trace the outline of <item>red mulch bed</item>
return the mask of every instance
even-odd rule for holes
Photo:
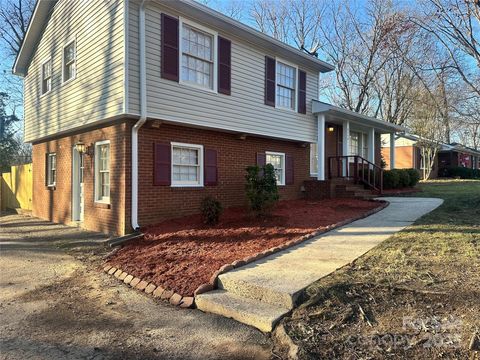
[[[243,208],[231,208],[224,211],[219,224],[212,226],[203,225],[199,215],[191,216],[165,221],[157,225],[146,228],[144,238],[126,245],[108,259],[109,264],[140,278],[174,291],[184,296],[192,296],[197,287],[208,282],[212,275],[223,265],[250,256],[347,219],[358,217],[370,210],[381,206],[378,202],[353,199],[329,199],[316,202],[303,200],[281,201],[269,218],[253,218],[247,215]]]

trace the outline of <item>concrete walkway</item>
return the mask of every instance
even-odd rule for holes
[[[197,296],[196,303],[199,309],[233,318],[241,322],[254,326],[263,331],[269,332],[280,318],[294,308],[301,292],[312,283],[354,260],[397,232],[410,225],[416,220],[441,205],[444,200],[432,198],[415,198],[387,197],[382,199],[391,203],[388,207],[377,213],[307,241],[301,244],[233,271],[220,275],[219,280],[219,290],[210,292]]]

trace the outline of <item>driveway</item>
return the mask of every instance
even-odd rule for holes
[[[103,235],[47,222],[23,215],[2,215],[0,222],[0,359],[9,359],[216,359],[266,359],[271,357],[270,342],[261,332],[232,320],[197,310],[178,309],[130,289],[100,271],[103,256],[110,250],[102,244],[105,239]]]

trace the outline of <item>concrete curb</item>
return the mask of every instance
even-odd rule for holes
[[[217,289],[218,280],[218,276],[231,270],[238,268],[276,253],[287,249],[330,231],[336,229],[353,222],[364,218],[374,214],[382,210],[388,206],[390,202],[383,200],[368,200],[370,201],[379,203],[379,206],[364,213],[356,217],[350,218],[334,224],[329,225],[322,229],[292,240],[273,248],[265,250],[255,255],[242,259],[236,260],[229,264],[224,265],[212,275],[208,283],[201,284],[194,292],[194,297],[203,293]]]
[[[107,265],[102,269],[106,274],[118,279],[123,283],[139,291],[151,296],[156,299],[160,299],[180,308],[194,308],[194,297],[184,297],[181,295],[170,290],[166,290],[162,287],[155,284],[139,278],[125,272],[118,268],[112,267],[111,265]]]

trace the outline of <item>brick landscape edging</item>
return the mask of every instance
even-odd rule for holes
[[[114,277],[133,288],[152,296],[157,299],[168,301],[173,305],[182,308],[191,308],[194,304],[194,297],[183,296],[171,290],[164,289],[162,286],[158,286],[151,282],[144,280],[110,265],[106,265],[103,269],[104,272]]]
[[[350,218],[334,224],[329,225],[324,228],[298,238],[287,242],[284,244],[265,250],[262,252],[240,260],[236,260],[229,264],[224,265],[212,275],[208,283],[205,283],[199,286],[194,292],[194,297],[200,294],[216,289],[218,284],[218,276],[235,268],[238,268],[255,261],[264,258],[273,254],[287,249],[304,242],[305,241],[350,223],[364,218],[374,214],[382,210],[388,206],[389,202],[382,200],[369,200],[371,201],[380,203],[379,206],[364,213],[358,216]]]
[[[382,200],[370,200],[381,204],[379,206],[364,213],[358,216],[350,218],[334,224],[329,225],[324,228],[290,241],[278,246],[263,251],[255,255],[250,256],[243,259],[236,260],[219,268],[211,277],[208,283],[201,284],[194,292],[194,297],[185,297],[171,290],[168,290],[151,282],[144,280],[110,265],[103,267],[104,272],[116,278],[129,286],[154,297],[154,298],[168,301],[172,305],[182,308],[190,308],[194,307],[196,296],[216,289],[218,284],[218,276],[222,274],[273,254],[292,247],[327,232],[343,226],[352,222],[372,215],[386,208],[390,204],[386,201]]]

